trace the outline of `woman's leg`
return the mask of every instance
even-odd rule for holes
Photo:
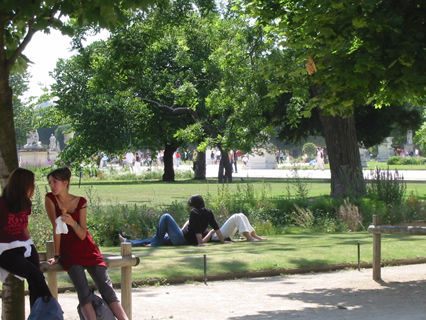
[[[93,296],[93,292],[90,290],[85,272],[83,266],[79,265],[72,265],[68,270],[68,274],[73,283],[78,295],[79,303],[81,311],[85,319],[89,320],[96,319],[95,311],[92,303],[94,299]]]
[[[24,254],[27,248],[23,247],[4,251],[0,256],[0,266],[6,270],[27,280],[30,294],[30,306],[32,307],[37,299],[38,298],[44,296],[52,296],[49,288],[46,283],[44,275],[39,266],[39,255],[35,247],[31,245],[31,254],[28,258],[24,257]]]
[[[187,243],[184,237],[181,229],[171,215],[167,214],[163,214],[160,219],[158,226],[157,231],[155,238],[151,243],[151,246],[160,246],[169,244],[165,237],[166,233],[168,234],[168,238],[174,246],[185,245]]]
[[[128,242],[132,244],[132,248],[133,247],[145,246],[151,243],[155,236],[152,238],[144,239],[140,239],[132,240],[125,238],[120,234],[119,233],[119,238],[121,242]]]
[[[255,232],[254,228],[251,225],[248,219],[244,214],[240,213],[241,220],[245,222],[243,223],[246,225],[249,232],[248,232],[251,237],[257,240],[263,241],[261,240],[268,240],[265,238],[259,237]]]
[[[88,266],[87,269],[90,275],[95,283],[97,288],[103,299],[108,305],[115,316],[119,320],[129,320],[113,288],[107,269],[103,266]]]

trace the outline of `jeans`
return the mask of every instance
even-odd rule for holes
[[[170,214],[163,214],[159,221],[157,230],[156,235],[151,238],[147,239],[131,240],[126,240],[126,242],[131,242],[133,247],[139,246],[143,246],[150,243],[152,247],[159,246],[165,246],[170,245],[177,246],[184,245],[188,244],[183,234],[182,230]]]
[[[98,290],[102,297],[106,302],[108,304],[119,301],[113,288],[112,283],[108,274],[107,269],[103,266],[92,266],[72,265],[68,270],[68,274],[73,283],[78,295],[80,306],[83,306],[92,301],[94,301],[93,292],[89,286],[85,271],[84,272],[85,268],[92,278]]]

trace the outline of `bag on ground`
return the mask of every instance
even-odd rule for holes
[[[63,320],[63,313],[62,309],[57,301],[54,297],[48,296],[44,296],[38,298],[35,302],[31,310],[28,320]]]
[[[106,302],[100,297],[95,294],[93,294],[94,298],[93,304],[96,315],[96,319],[103,320],[116,320],[115,316],[114,315]],[[81,311],[80,305],[78,305],[77,309],[81,320],[85,320],[85,319]]]

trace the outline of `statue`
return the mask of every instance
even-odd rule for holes
[[[49,139],[50,141],[49,150],[53,151],[57,149],[56,142],[56,138],[52,133],[51,136]]]
[[[41,142],[39,140],[39,136],[37,130],[33,131],[30,131],[27,135],[27,144],[23,147],[27,149],[30,148],[42,148]]]
[[[56,151],[59,152],[61,151],[60,146],[59,140],[58,142],[57,140],[56,147]]]
[[[407,133],[407,144],[413,144],[413,135],[412,130],[408,130]]]

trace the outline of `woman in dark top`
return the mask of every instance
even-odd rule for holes
[[[188,203],[189,207],[191,208],[189,220],[181,229],[171,215],[167,214],[162,215],[159,221],[157,231],[155,236],[149,239],[131,240],[126,239],[120,235],[119,235],[121,242],[128,242],[132,243],[132,246],[155,246],[172,245],[177,246],[190,244],[191,245],[205,246],[202,234],[209,225],[215,231],[221,243],[225,242],[212,210],[205,208],[205,202],[201,195],[194,195],[189,198]]]
[[[35,187],[34,182],[34,173],[24,168],[18,168],[11,173],[0,198],[0,267],[7,272],[1,274],[5,276],[10,272],[20,277],[27,279],[29,285],[30,301],[31,308],[39,297],[53,297],[45,281],[44,275],[39,266],[39,255],[30,237],[28,229],[28,218],[31,213],[31,209],[32,203],[30,199],[34,192]],[[2,277],[2,282],[6,279]]]

